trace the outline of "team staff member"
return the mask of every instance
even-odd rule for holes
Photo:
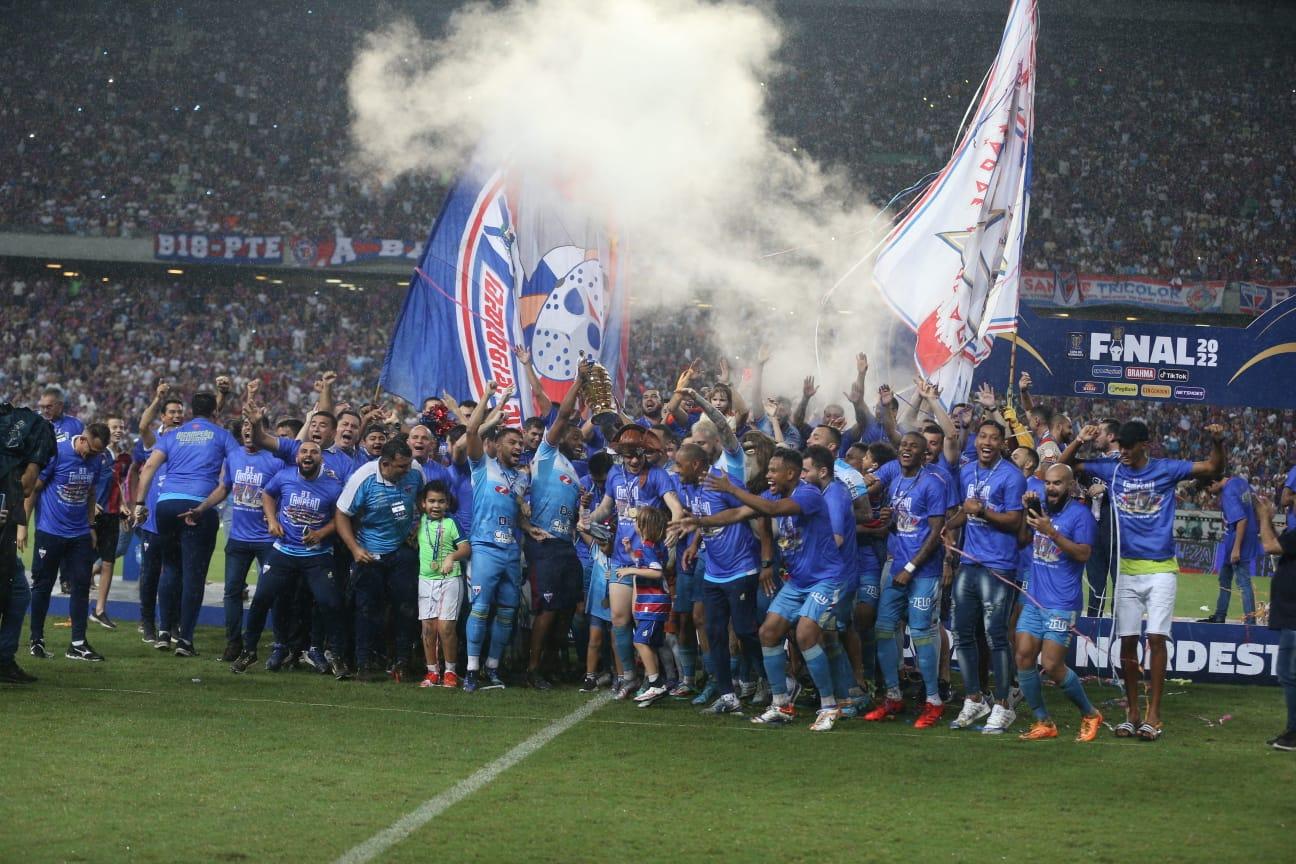
[[[351,475],[336,504],[335,529],[355,559],[353,578],[356,606],[355,635],[357,674],[360,680],[372,680],[385,605],[390,604],[396,627],[395,661],[390,671],[397,680],[410,659],[411,649],[418,636],[417,604],[418,554],[409,543],[417,517],[417,494],[423,481],[420,473],[412,468],[412,452],[406,442],[398,438],[384,444],[377,459],[360,466]]]
[[[94,526],[99,564],[99,584],[95,606],[89,617],[106,629],[116,629],[116,625],[107,614],[107,600],[113,579],[116,560],[124,554],[128,545],[129,532],[122,530],[122,523],[126,516],[122,503],[130,500],[127,480],[132,462],[124,418],[112,416],[105,421],[110,434],[108,446],[101,458],[104,463],[96,496],[99,507]]]
[[[53,427],[57,443],[65,443],[86,430],[82,421],[65,413],[65,393],[61,388],[51,385],[43,390],[37,406],[39,412]]]
[[[56,457],[45,466],[36,484],[33,497],[39,495],[40,505],[36,525],[32,578],[32,601],[29,650],[33,657],[44,659],[50,657],[45,648],[44,627],[53,588],[60,570],[70,589],[71,644],[64,655],[69,659],[99,662],[105,659],[86,642],[90,582],[94,558],[93,522],[96,508],[95,489],[104,466],[101,457],[107,446],[110,435],[106,425],[95,423],[86,433],[76,435],[58,445]]]
[[[27,523],[26,499],[32,495],[40,473],[57,452],[53,427],[35,412],[26,408],[17,408],[6,402],[0,402],[0,496],[4,497],[0,505],[0,681],[15,683],[33,683],[37,679],[20,668],[15,659],[21,636],[21,629],[30,597],[30,591],[18,552],[25,546]]]
[[[1185,478],[1216,478],[1224,471],[1223,427],[1216,423],[1205,428],[1214,441],[1209,459],[1200,462],[1149,458],[1149,432],[1146,424],[1136,420],[1123,423],[1119,432],[1120,460],[1084,461],[1082,469],[1104,481],[1115,506],[1121,563],[1115,602],[1114,634],[1121,639],[1121,661],[1128,705],[1127,719],[1115,728],[1116,737],[1137,737],[1150,741],[1159,739],[1162,729],[1160,709],[1168,657],[1166,643],[1171,631],[1178,572],[1173,533],[1176,485]],[[1151,675],[1147,714],[1140,717],[1139,685],[1142,677],[1137,655],[1142,619],[1146,612]],[[1071,465],[1081,443],[1096,439],[1099,427],[1087,426],[1065,450],[1060,461]]]
[[[1046,709],[1036,661],[1039,657],[1045,672],[1081,712],[1081,726],[1076,741],[1089,743],[1095,739],[1104,719],[1088,698],[1075,671],[1066,666],[1066,654],[1083,600],[1082,578],[1096,535],[1096,522],[1086,506],[1069,497],[1074,472],[1067,466],[1055,464],[1045,472],[1043,502],[1034,490],[1022,496],[1027,512],[1018,537],[1032,549],[1031,582],[1017,626],[1015,645],[1018,683],[1036,718],[1029,731],[1019,736],[1021,740],[1038,740],[1058,737],[1057,728]]]
[[[170,633],[156,631],[159,584],[164,565],[157,531],[156,504],[160,489],[165,483],[165,466],[156,473],[148,486],[141,485],[141,472],[156,445],[157,438],[178,428],[184,419],[184,404],[178,397],[168,395],[171,390],[164,380],[157,384],[154,400],[146,407],[139,420],[140,434],[133,450],[129,485],[133,501],[144,501],[145,511],[143,522],[137,519],[137,508],[131,507],[130,521],[135,527],[141,553],[139,587],[140,609],[144,642],[166,651],[171,647]],[[178,618],[178,611],[159,616],[167,620]],[[161,423],[158,429],[153,429],[153,423],[160,415]]]

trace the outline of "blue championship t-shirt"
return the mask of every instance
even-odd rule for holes
[[[1176,506],[1175,489],[1177,484],[1191,476],[1192,463],[1184,460],[1149,459],[1148,463],[1137,471],[1117,461],[1086,461],[1081,468],[1106,482],[1117,512],[1121,558],[1129,560],[1164,561],[1175,559],[1176,554],[1173,527]]]
[[[1046,609],[1077,611],[1083,608],[1082,584],[1085,564],[1066,556],[1051,538],[1037,531],[1033,536],[1030,586],[1028,601]],[[1096,534],[1097,524],[1088,508],[1076,500],[1068,499],[1058,514],[1048,514],[1057,532],[1074,543],[1092,546]]]
[[[315,477],[309,479],[303,476],[299,468],[293,466],[279,471],[265,484],[264,493],[277,500],[277,520],[285,535],[275,541],[274,548],[286,554],[300,557],[332,553],[332,545],[308,545],[302,541],[307,532],[318,530],[332,520],[336,503],[343,490],[343,483],[324,466],[320,467]],[[377,550],[367,544],[361,543],[372,552]]]
[[[58,443],[55,458],[49,461],[39,475],[44,484],[40,497],[36,525],[37,531],[65,538],[83,537],[91,532],[90,508],[104,464],[98,456],[84,458],[78,454],[70,438]]]
[[[253,543],[268,543],[273,539],[266,524],[262,505],[261,492],[267,482],[285,467],[281,459],[265,451],[259,450],[249,454],[244,447],[237,452],[227,455],[223,471],[224,482],[228,486],[231,515],[229,536],[231,540]]]
[[[1026,481],[1019,469],[1007,460],[999,458],[992,467],[985,467],[978,461],[969,462],[960,470],[961,492],[964,500],[975,499],[981,502],[988,511],[999,513],[1017,512],[1023,509],[1022,499],[1026,488]],[[963,535],[963,549],[969,557],[969,563],[977,563],[999,570],[1015,570],[1017,566],[1017,532],[1000,530],[983,517],[968,515]]]
[[[845,568],[841,552],[834,541],[832,522],[824,495],[815,487],[801,480],[790,496],[802,511],[795,515],[772,517],[772,522],[775,540],[780,551],[782,560],[790,575],[790,584],[796,588],[808,588],[821,583],[842,584]],[[780,500],[779,496],[771,490],[761,495],[769,500]]]
[[[896,471],[888,490],[889,505],[893,511],[893,525],[888,541],[888,550],[893,560],[893,567],[899,569],[911,562],[931,534],[929,518],[945,515],[949,498],[949,491],[941,477],[932,471],[920,468],[913,477],[905,477],[902,471]],[[927,559],[913,574],[914,578],[939,577],[942,558],[938,551]]]

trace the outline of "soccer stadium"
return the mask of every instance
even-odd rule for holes
[[[1296,8],[1273,0],[533,0],[217,3],[6,1],[0,136],[0,704],[5,724],[2,861],[652,861],[1044,858],[1212,862],[1281,860],[1294,812],[1279,791],[1296,781],[1296,205]]]

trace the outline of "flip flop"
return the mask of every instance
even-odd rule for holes
[[[1147,741],[1153,741],[1158,740],[1162,733],[1162,728],[1160,723],[1155,725],[1145,722],[1137,728],[1137,736],[1140,740]]]
[[[1118,738],[1133,738],[1136,734],[1136,730],[1134,724],[1129,721],[1125,721],[1116,726],[1114,730],[1114,736]]]

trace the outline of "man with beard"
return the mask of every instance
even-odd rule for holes
[[[132,462],[128,484],[132,494],[132,501],[143,501],[147,514],[143,521],[135,519],[135,509],[131,503],[130,523],[135,526],[141,554],[140,559],[139,593],[142,639],[162,651],[171,648],[170,633],[156,631],[158,597],[162,571],[166,567],[158,540],[156,504],[160,489],[166,480],[165,468],[158,472],[149,486],[141,485],[140,473],[151,455],[159,437],[173,432],[184,421],[183,401],[171,394],[166,381],[159,381],[153,401],[144,409],[139,421],[140,435],[131,454]],[[161,426],[155,430],[153,424],[160,414]],[[168,619],[178,617],[178,609]]]

